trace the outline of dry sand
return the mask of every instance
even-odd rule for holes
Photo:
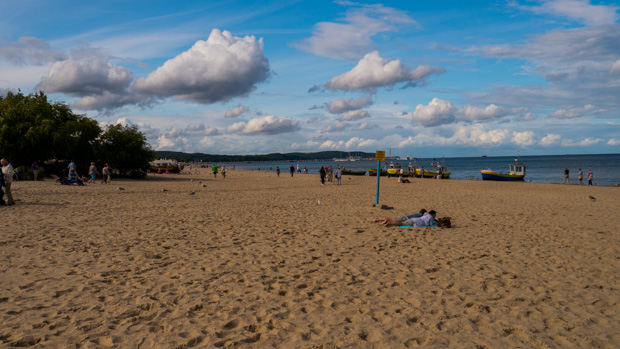
[[[185,348],[189,347],[298,348],[409,348],[413,347],[492,348],[614,348],[620,347],[619,279],[620,188],[548,184],[416,179],[410,184],[398,184],[394,178],[381,180],[380,203],[395,207],[391,212],[374,207],[376,177],[344,177],[342,186],[320,184],[318,175],[300,175],[231,171],[226,179],[211,177],[205,169],[202,174],[154,175],[143,181],[115,180],[112,184],[72,187],[46,182],[15,182],[13,187],[17,205],[0,209],[3,225],[0,236],[0,347],[31,346],[46,348]],[[408,229],[383,227],[370,221],[376,216],[412,213],[424,208],[452,217],[453,229],[428,228]]]

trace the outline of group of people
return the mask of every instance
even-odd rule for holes
[[[217,179],[218,169],[217,165],[214,164],[211,169],[215,179],[216,177]],[[224,179],[225,178],[226,178],[227,171],[225,166],[222,166],[221,173]]]
[[[325,180],[327,176],[335,176],[337,185],[341,185],[342,172],[341,168],[337,168],[337,169],[334,174],[331,170],[331,166],[327,169],[322,166],[321,167],[319,171],[320,177],[320,179],[323,186],[325,184]]]
[[[61,178],[58,179],[58,182],[63,185],[71,185],[75,184],[81,186],[85,185],[85,181],[90,184],[94,184],[98,175],[101,175],[102,179],[101,184],[107,184],[111,182],[111,171],[107,162],[105,164],[100,174],[94,162],[91,162],[88,171],[88,177],[82,176],[81,178],[77,173],[77,169],[75,164],[72,159],[66,170],[63,170],[63,174]]]
[[[564,173],[564,179],[563,184],[569,184],[569,169],[565,166]],[[582,168],[579,168],[578,176],[579,184],[581,185],[585,184],[583,182],[584,176]],[[588,185],[593,185],[592,181],[593,179],[593,172],[589,169],[588,168],[587,175]]]
[[[451,217],[436,218],[436,213],[434,210],[428,211],[425,209],[421,209],[420,212],[410,215],[405,215],[393,218],[389,217],[379,217],[372,220],[386,226],[400,226],[423,227],[434,227],[451,228]]]

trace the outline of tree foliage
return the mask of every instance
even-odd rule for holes
[[[149,162],[155,157],[154,153],[147,144],[145,136],[139,132],[137,126],[110,125],[100,137],[97,144],[97,155],[99,159],[108,163],[112,167],[121,171],[121,175],[136,178],[141,178],[145,176],[149,166]]]
[[[91,161],[108,162],[111,167],[118,170],[123,174],[132,175],[132,170],[142,171],[146,169],[145,164],[154,157],[144,137],[135,127],[110,126],[104,132],[96,121],[85,116],[73,113],[69,106],[61,102],[51,103],[43,92],[27,95],[9,92],[5,97],[0,97],[0,156],[8,159],[14,166],[28,165],[33,161],[41,162],[54,159],[63,161],[74,160],[79,167],[86,168]]]

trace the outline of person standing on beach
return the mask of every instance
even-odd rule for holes
[[[215,179],[217,176],[218,169],[216,164],[215,163],[212,167],[212,172],[214,176]]]
[[[5,159],[3,157],[0,161],[0,163],[2,166],[2,171],[4,178],[5,186],[6,190],[7,202],[8,205],[13,205],[16,203],[15,202],[12,196],[11,190],[11,186],[13,178],[13,169],[12,165]]]
[[[222,166],[222,170],[221,172],[224,179],[226,178],[226,170],[225,166]]]
[[[111,181],[110,170],[109,166],[106,162],[102,170],[102,184],[107,184]]]
[[[326,172],[323,166],[321,166],[320,170],[319,170],[321,182],[323,186],[325,184],[325,180]]]
[[[583,185],[583,173],[582,168],[579,168],[578,176],[579,184],[582,185]]]
[[[68,166],[68,173],[71,173],[71,171],[75,171],[77,174],[76,166],[74,162],[74,160],[71,160]]]
[[[336,170],[335,175],[335,176],[337,180],[337,185],[341,185],[342,171],[340,167]]]
[[[593,185],[592,182],[593,178],[593,174],[591,170],[589,168],[588,170],[587,176],[588,180],[588,185]]]
[[[276,173],[279,178],[280,175],[280,170],[278,166],[276,166]]]
[[[563,184],[569,184],[569,172],[568,168],[565,167],[564,174],[564,180]]]
[[[32,162],[31,168],[33,172],[34,181],[37,181],[38,177],[39,166],[38,165],[36,160]]]
[[[94,162],[91,162],[91,164],[88,171],[89,178],[88,183],[90,184],[94,184],[95,182],[96,174],[97,176],[98,172]]]
[[[297,164],[297,172],[300,173],[301,173],[301,169],[299,164]]]
[[[291,177],[295,176],[294,175],[294,173],[295,169],[293,165],[291,165],[289,169]]]
[[[6,205],[6,203],[3,199],[5,192],[1,189],[6,186],[5,185],[4,177],[2,172],[0,169],[0,205]]]

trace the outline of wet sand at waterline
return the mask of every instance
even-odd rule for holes
[[[48,180],[41,182],[14,182],[12,189],[17,205],[0,207],[3,224],[0,237],[0,347],[25,346],[52,348],[203,348],[410,348],[414,347],[493,348],[617,348],[620,344],[620,252],[620,188],[552,184],[413,179],[411,184],[398,184],[395,179],[381,178],[380,203],[395,208],[387,211],[375,206],[376,177],[344,176],[342,186],[320,184],[318,174],[282,174],[228,170],[228,177],[214,179],[205,168],[201,174],[150,175],[148,181],[114,180],[110,185],[62,186]],[[452,229],[430,228],[403,229],[372,224],[373,217],[414,213],[423,208],[436,210],[439,217],[452,216]]]

